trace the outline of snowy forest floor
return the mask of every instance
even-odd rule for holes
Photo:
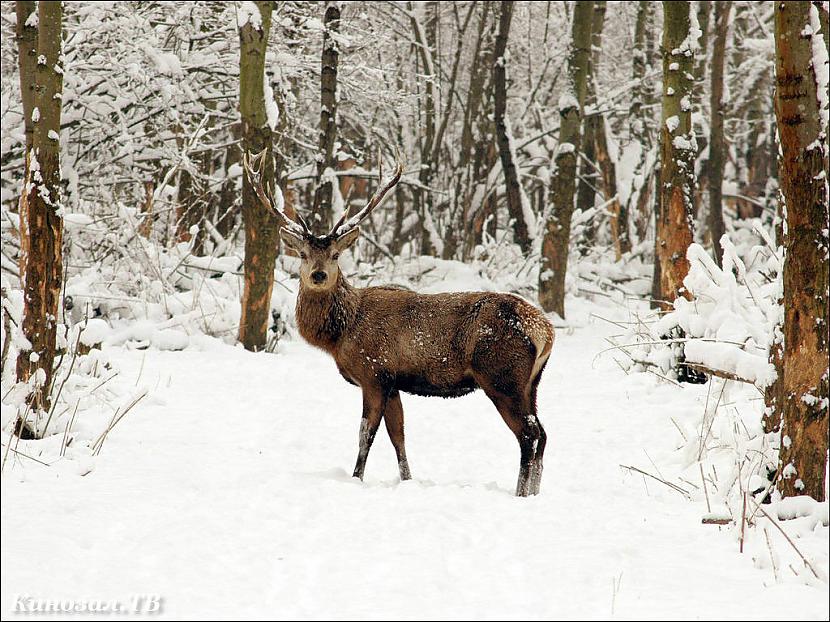
[[[752,562],[767,549],[757,544],[741,556],[735,528],[701,525],[706,504],[620,467],[628,464],[669,479],[682,468],[675,422],[701,416],[707,386],[676,387],[647,374],[624,374],[609,355],[598,357],[615,327],[592,316],[626,312],[571,298],[568,325],[561,328],[539,391],[539,412],[549,436],[541,496],[524,500],[513,497],[519,457],[517,443],[483,392],[455,400],[404,396],[408,453],[414,481],[399,482],[394,453],[383,428],[378,432],[363,484],[349,477],[356,454],[361,402],[360,391],[344,382],[327,356],[298,341],[283,341],[277,354],[253,354],[211,339],[179,352],[106,348],[123,376],[155,386],[152,398],[141,402],[112,433],[95,463],[65,459],[47,468],[17,456],[2,477],[2,612],[9,616],[15,594],[43,598],[128,598],[137,592],[162,596],[164,617],[392,619],[413,618],[828,619],[827,584],[788,580],[776,582],[769,566]],[[827,526],[817,525],[814,537],[801,543],[827,572]],[[19,450],[37,452],[33,443]]]

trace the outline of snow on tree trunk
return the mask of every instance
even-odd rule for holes
[[[550,194],[552,209],[545,226],[539,278],[539,301],[545,311],[553,311],[564,318],[565,280],[569,248],[570,228],[573,211],[577,156],[580,143],[580,127],[586,89],[586,80],[590,55],[592,13],[593,7],[591,2],[577,2],[573,11],[571,48],[568,61],[568,86],[559,101],[560,125],[560,139],[555,158],[555,171],[552,176]]]
[[[660,265],[659,298],[668,309],[675,298],[684,294],[683,281],[690,268],[686,253],[693,240],[692,229],[693,194],[695,183],[694,163],[697,151],[695,136],[692,126],[692,109],[691,100],[693,83],[694,53],[698,33],[692,32],[690,16],[690,3],[686,1],[664,1],[664,27],[662,43],[663,65],[663,84],[661,138],[661,163],[660,206],[657,214],[656,241],[657,261]]]
[[[63,269],[62,255],[63,215],[61,200],[60,135],[63,78],[62,35],[62,2],[39,2],[37,17],[37,65],[27,65],[29,72],[20,74],[22,92],[34,91],[32,148],[27,152],[27,174],[20,202],[20,230],[21,239],[20,272],[23,281],[24,305],[22,329],[29,346],[20,348],[16,369],[18,382],[29,382],[31,387],[26,401],[35,414],[35,421],[51,407],[50,389],[52,384]],[[31,436],[34,428],[19,418],[16,430],[22,437]]]
[[[819,8],[808,1],[777,3],[775,12],[776,84],[775,106],[780,142],[779,168],[785,221],[783,372],[781,391],[776,406],[780,417],[782,439],[777,487],[783,496],[808,495],[819,501],[824,500],[828,437],[828,269],[828,159],[827,138],[828,94],[827,33],[820,30]]]
[[[711,74],[710,109],[711,113],[710,124],[709,153],[707,168],[709,183],[709,207],[708,220],[710,234],[718,264],[722,262],[723,251],[719,242],[725,232],[722,201],[723,172],[726,146],[724,132],[724,68],[725,52],[732,1],[715,2],[714,24],[715,34],[712,53]]]
[[[336,38],[340,25],[341,12],[339,2],[325,2],[322,58],[321,59],[319,149],[317,164],[317,183],[309,225],[317,233],[324,236],[331,227],[333,215],[333,184],[339,179],[333,175],[326,176],[326,171],[333,171],[337,169],[335,146],[337,138],[338,72],[339,47]]]
[[[256,351],[265,348],[270,317],[270,302],[273,286],[273,271],[278,249],[278,223],[276,218],[260,204],[247,176],[243,176],[242,197],[242,209],[245,232],[244,287],[241,308],[239,339],[246,349]],[[258,13],[252,13],[239,23],[240,48],[240,111],[242,123],[242,149],[250,153],[257,153],[267,148],[269,152],[263,163],[263,182],[268,192],[273,192],[275,180],[275,160],[272,154],[272,130],[269,125],[265,99],[264,71],[266,50],[272,10],[272,2],[260,1],[255,3]]]
[[[514,240],[526,255],[531,247],[531,238],[524,209],[527,199],[523,195],[513,150],[511,146],[512,137],[509,130],[507,116],[506,53],[514,4],[511,0],[500,4],[499,27],[495,42],[493,73],[494,118],[499,152],[505,179],[507,207],[513,223]]]

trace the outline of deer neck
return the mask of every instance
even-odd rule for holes
[[[337,284],[332,290],[321,292],[305,287],[301,282],[298,296],[295,315],[301,336],[311,344],[333,353],[342,337],[348,330],[356,316],[357,304],[357,292],[340,273]]]

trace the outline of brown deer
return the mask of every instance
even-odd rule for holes
[[[458,397],[480,388],[487,394],[519,442],[521,459],[516,495],[539,494],[546,435],[537,417],[536,394],[541,375],[550,354],[554,338],[552,325],[539,310],[517,295],[485,292],[448,293],[425,295],[394,287],[352,288],[339,268],[338,257],[359,238],[359,227],[401,177],[401,163],[386,185],[379,174],[379,189],[362,210],[349,218],[348,210],[325,236],[314,235],[300,215],[293,221],[284,212],[280,193],[277,188],[276,200],[265,195],[260,174],[262,154],[244,157],[244,168],[262,203],[282,219],[281,240],[300,255],[300,285],[296,308],[296,322],[304,340],[332,355],[342,377],[363,390],[363,409],[359,437],[359,451],[353,475],[362,480],[369,451],[382,418],[397,455],[401,480],[411,479],[404,443],[404,423],[400,392],[429,396]]]

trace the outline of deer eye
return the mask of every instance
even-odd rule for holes
[[[333,254],[332,257],[333,260],[337,260],[339,258],[340,254],[341,253],[337,252]]]
[[[304,260],[307,259],[307,254],[305,252],[301,252],[300,254],[300,258]]]

